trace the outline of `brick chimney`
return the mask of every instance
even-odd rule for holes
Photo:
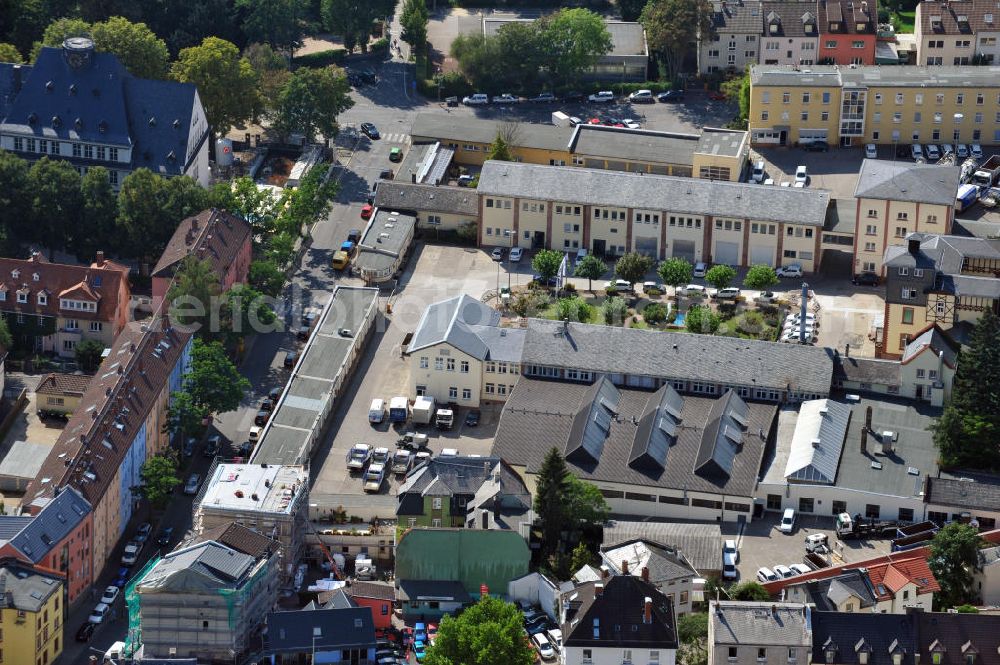
[[[604,587],[604,583],[597,583],[594,587],[594,593],[595,597],[601,597],[603,593]]]
[[[652,601],[651,597],[646,596],[644,600],[644,609],[643,620],[644,624],[652,624]]]
[[[95,253],[95,259],[94,263],[99,267],[104,265],[105,259],[105,255],[103,251],[99,250]]]
[[[629,575],[629,567],[628,560],[624,560],[622,561],[621,570],[623,575]]]
[[[643,581],[648,583],[649,581],[649,571],[648,567],[643,567],[641,570],[641,577]]]

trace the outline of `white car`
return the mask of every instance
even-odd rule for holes
[[[519,103],[519,98],[509,93],[505,93],[494,97],[492,101],[496,104],[514,104]]]
[[[954,152],[952,145],[947,143],[941,145],[942,156],[946,156]]]
[[[739,560],[739,552],[736,545],[736,541],[732,539],[726,539],[724,543],[723,551],[724,555],[728,554],[733,556],[735,562]]]
[[[870,143],[865,145],[865,157],[869,159],[877,159],[878,155],[876,145]]]
[[[764,583],[778,581],[778,577],[776,573],[770,569],[766,567],[761,567],[757,572],[757,578],[759,581]]]
[[[605,291],[624,292],[629,292],[633,286],[628,281],[620,279],[608,282],[605,286]]]
[[[114,603],[120,593],[120,589],[115,586],[107,586],[99,602],[110,606]]]
[[[654,103],[655,99],[651,90],[646,89],[642,89],[629,94],[629,101],[633,103]]]
[[[520,261],[523,255],[523,249],[519,247],[515,247],[511,249],[509,256],[509,262],[516,263]]]
[[[696,278],[700,278],[704,277],[707,272],[707,267],[706,263],[702,262],[697,262],[694,267],[692,275]]]
[[[713,298],[719,300],[735,300],[739,298],[741,293],[740,289],[736,287],[727,287],[716,291],[713,295]]]
[[[189,476],[184,488],[184,494],[191,495],[197,494],[200,483],[200,477],[198,473],[194,473]]]
[[[457,457],[459,453],[457,449],[451,448],[445,448],[440,451],[439,457]]]
[[[799,264],[789,264],[789,265],[780,267],[774,271],[777,277],[800,277],[803,275],[802,266]]]
[[[970,156],[978,160],[983,157],[983,152],[980,144],[976,143],[972,143],[970,147]]]
[[[785,579],[795,576],[790,568],[784,565],[779,565],[775,566],[773,570],[780,578]]]
[[[615,97],[613,91],[600,91],[596,93],[588,96],[588,101],[595,103],[610,103],[614,101]]]
[[[937,145],[933,144],[928,144],[925,151],[926,153],[926,158],[930,161],[935,161],[939,159],[941,155],[940,150]]]
[[[130,566],[135,564],[138,558],[139,553],[141,549],[141,545],[133,542],[131,542],[126,545],[120,562],[125,566]]]
[[[786,343],[804,343],[800,336],[799,331],[795,330],[788,330],[783,333],[779,341]],[[804,342],[806,344],[812,344],[816,342],[816,338],[815,334],[810,334],[807,330]]]
[[[796,563],[788,566],[795,575],[804,575],[812,572],[812,569],[808,566],[802,563]]]
[[[956,151],[957,157],[963,159],[969,157],[969,150],[967,145],[963,143],[956,144]]]
[[[469,106],[486,105],[490,104],[488,95],[481,93],[475,93],[477,94],[470,95],[463,98],[462,103]]]
[[[796,313],[797,314],[789,314],[786,318],[784,324],[784,328],[794,327],[798,327],[803,320],[805,323],[806,327],[818,327],[816,314],[807,313],[804,318],[800,314]]]
[[[543,631],[532,636],[532,640],[542,659],[545,660],[555,660],[555,652],[550,641]]]
[[[685,286],[680,288],[680,293],[690,296],[693,295],[704,295],[706,292],[706,287],[701,285],[695,284],[689,284]]]
[[[924,158],[923,146],[919,143],[911,144],[911,158],[915,160]]]
[[[722,574],[724,579],[730,579],[734,580],[738,577],[738,572],[734,555],[728,553],[724,553],[723,558],[723,565]]]
[[[796,167],[795,176],[795,182],[797,186],[800,182],[804,185],[808,180],[807,168],[805,165],[800,165]]]
[[[627,118],[622,120],[622,124],[627,128],[635,130],[637,129],[641,129],[641,124],[631,118]]]
[[[497,247],[492,250],[491,255],[492,260],[497,261],[502,261],[504,257],[504,249],[501,247]]]
[[[106,617],[110,609],[108,605],[102,602],[97,605],[89,616],[88,621],[89,623],[98,624],[102,623],[104,618]]]
[[[796,518],[796,514],[794,508],[787,508],[784,512],[778,529],[783,533],[790,533],[794,530]]]

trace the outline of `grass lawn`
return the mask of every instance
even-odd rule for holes
[[[898,33],[913,33],[915,24],[915,11],[894,11],[895,23]]]

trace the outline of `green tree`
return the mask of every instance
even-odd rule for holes
[[[590,306],[578,297],[561,298],[556,304],[558,320],[567,320],[577,322],[581,321],[585,322],[589,321],[592,310]]]
[[[264,260],[255,260],[250,263],[248,279],[250,286],[264,294],[274,297],[278,297],[285,283],[285,273],[278,269],[272,262]]]
[[[553,14],[540,18],[538,24],[543,43],[548,45],[551,55],[548,64],[552,78],[557,81],[574,82],[595,65],[600,57],[612,51],[613,42],[602,17],[592,11],[581,8],[563,8]]]
[[[94,24],[91,29],[96,50],[113,53],[132,75],[139,78],[160,79],[166,78],[168,70],[169,54],[166,43],[150,30],[146,23],[134,23],[120,16],[114,16],[103,22]]]
[[[648,0],[616,0],[622,20],[629,22],[634,22],[638,20]]]
[[[486,160],[505,161],[515,161],[509,145],[499,131],[490,146],[486,156]]]
[[[267,44],[254,43],[249,45],[244,52],[244,56],[258,75],[259,87],[259,113],[265,117],[275,112],[279,104],[280,92],[286,84],[291,74],[288,68],[288,60],[280,54],[275,51]]]
[[[691,332],[705,334],[713,334],[718,331],[721,322],[719,316],[708,307],[697,305],[692,305],[687,312],[685,318],[685,325],[687,330]]]
[[[688,613],[678,616],[677,621],[677,636],[680,642],[685,643],[690,643],[695,642],[700,639],[707,639],[708,635],[708,615],[705,611],[696,613]]]
[[[236,284],[222,295],[222,322],[227,332],[234,337],[243,337],[249,334],[274,331],[277,318],[267,298],[260,292],[247,285]]]
[[[391,0],[320,0],[320,14],[324,28],[333,33],[341,36],[345,47],[350,52],[358,45],[364,50],[376,19],[392,14],[395,3]]]
[[[584,542],[580,542],[573,550],[571,556],[570,570],[575,573],[585,566],[593,565],[595,561],[595,556],[586,545]]]
[[[749,117],[751,84],[750,81],[749,66],[742,77],[730,79],[721,84],[720,89],[729,101],[736,103],[739,109],[739,121],[745,124]]]
[[[735,270],[730,266],[723,264],[713,265],[707,272],[704,279],[710,284],[717,289],[721,289],[729,287],[736,276]]]
[[[50,259],[55,250],[64,250],[68,246],[76,223],[83,209],[83,202],[81,192],[81,179],[76,169],[64,160],[52,160],[47,157],[43,157],[31,166],[28,175],[28,183],[32,197],[32,232],[30,239],[45,245],[50,251]]]
[[[554,446],[548,451],[539,470],[534,501],[534,508],[542,536],[541,549],[543,559],[557,552],[561,538],[561,533],[569,516],[566,511],[565,496],[568,490],[570,473],[561,454]]]
[[[47,22],[52,17],[42,0],[2,0],[0,4],[0,29],[0,38],[15,45],[20,52],[27,52],[31,47],[33,41],[37,39],[42,32]]]
[[[4,183],[0,190],[0,229],[6,231],[7,236],[5,244],[9,245],[8,250],[13,250],[20,239],[32,240],[33,234],[32,222],[33,212],[33,196],[29,176],[29,165],[27,161],[5,150],[0,150],[0,182]]]
[[[645,28],[647,40],[650,50],[659,54],[666,67],[669,80],[675,80],[681,71],[685,59],[698,42],[699,37],[704,40],[713,34],[711,18],[712,9],[707,0],[650,0],[641,12],[640,21]]]
[[[142,494],[149,502],[152,507],[159,509],[164,509],[169,502],[174,488],[182,483],[177,476],[177,462],[173,456],[163,455],[156,455],[147,459],[140,469],[140,477],[142,481]]]
[[[610,518],[610,509],[603,495],[596,485],[579,479],[574,475],[568,474],[564,499],[565,503],[565,512],[570,518],[577,530],[592,525],[603,525]]]
[[[166,179],[154,174],[148,169],[140,168],[126,176],[122,183],[118,198],[118,213],[116,222],[123,250],[141,260],[141,269],[144,273],[162,252],[180,221],[205,209],[209,199],[208,193],[189,177],[183,176]]]
[[[171,394],[164,425],[164,431],[172,436],[184,439],[201,431],[203,420],[207,414],[203,408],[195,404],[191,395],[184,391],[176,391]]]
[[[651,302],[644,307],[642,315],[645,322],[654,325],[664,322],[668,315],[667,307],[663,303],[655,302]]]
[[[539,250],[536,254],[532,261],[532,268],[539,276],[543,284],[547,284],[550,279],[556,276],[559,270],[563,257],[562,253],[554,250]]]
[[[318,133],[330,139],[337,135],[337,115],[353,106],[353,100],[349,97],[350,88],[343,70],[334,66],[323,68],[299,68],[291,76],[279,94],[273,125],[281,134],[302,133],[309,142]]]
[[[608,270],[607,265],[599,258],[592,254],[588,254],[577,264],[574,270],[574,276],[588,279],[588,291],[593,291],[592,284],[592,280],[601,278]]]
[[[0,42],[0,62],[18,64],[23,64],[24,60],[23,57],[17,48],[12,44]]]
[[[941,588],[934,596],[935,609],[946,609],[973,601],[975,596],[973,589],[973,570],[977,563],[978,551],[983,541],[976,527],[958,522],[953,522],[946,525],[935,534],[930,544],[929,566]]]
[[[0,319],[0,348],[7,350],[13,349],[13,338],[9,329],[6,319]]]
[[[516,605],[491,597],[485,597],[455,617],[446,615],[442,618],[435,643],[428,648],[425,661],[426,665],[532,665],[535,661],[535,652],[523,635],[523,615]]]
[[[955,607],[956,612],[961,613],[978,614],[979,612],[978,608],[973,605],[967,604],[963,604]]]
[[[249,42],[267,43],[282,51],[290,52],[302,45],[303,25],[302,21],[305,11],[301,0],[236,0],[235,7],[243,13],[242,31]]]
[[[759,582],[752,580],[747,580],[734,585],[729,589],[729,595],[732,600],[743,601],[754,601],[765,602],[770,600],[770,595],[764,587]]]
[[[105,348],[104,344],[95,340],[86,339],[79,342],[75,347],[75,357],[77,362],[84,371],[89,372],[95,371],[100,365]]]
[[[615,274],[620,278],[629,282],[630,286],[642,281],[647,273],[652,269],[653,261],[651,257],[637,252],[629,252],[620,257],[615,265]]]
[[[182,324],[207,333],[216,332],[208,329],[212,312],[220,292],[219,277],[208,259],[200,260],[197,256],[189,255],[182,260],[175,273],[173,282],[166,296],[171,317]]]
[[[257,76],[248,60],[240,56],[239,50],[234,43],[215,37],[206,37],[200,45],[186,48],[180,51],[178,58],[171,67],[171,76],[178,81],[196,84],[210,126],[217,134],[225,134],[232,127],[250,118],[255,110],[259,108]]]
[[[97,250],[115,250],[119,247],[115,235],[115,223],[117,211],[117,197],[110,182],[108,171],[104,167],[92,166],[84,175],[81,182],[81,190],[83,211],[73,235],[73,248],[79,260],[91,260]]]
[[[666,285],[673,287],[674,291],[675,305],[679,303],[679,299],[680,295],[678,289],[682,286],[691,282],[693,270],[692,264],[683,258],[676,257],[672,257],[661,262],[657,269],[657,273]]]
[[[756,290],[765,290],[769,287],[778,284],[779,282],[774,270],[771,266],[761,264],[750,267],[743,281],[743,287]]]
[[[250,389],[250,382],[238,372],[235,366],[227,356],[221,344],[217,342],[206,342],[196,338],[193,346],[190,369],[184,378],[184,390],[190,394],[195,405],[204,409],[206,413],[222,413],[234,410],[238,407],[245,392]]]
[[[420,51],[426,43],[427,37],[427,27],[429,20],[429,14],[425,0],[405,0],[400,19],[402,30],[401,38],[415,50]]]
[[[223,201],[217,201],[217,205],[242,218],[250,224],[254,237],[264,239],[275,231],[277,218],[282,210],[279,201],[271,192],[258,187],[252,178],[245,176],[232,180],[231,187],[226,182],[225,192],[227,200]]]
[[[945,407],[940,418],[931,428],[944,466],[973,468],[996,471],[1000,469],[1000,451],[996,443],[1000,435],[1000,392],[996,379],[1000,374],[1000,319],[987,308],[970,334],[969,343],[959,357],[950,401]]]
[[[606,325],[623,325],[625,319],[627,314],[627,304],[624,299],[617,295],[608,297],[603,306],[603,313]]]

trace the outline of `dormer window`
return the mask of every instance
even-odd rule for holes
[[[40,278],[39,274],[37,272],[32,274],[32,279],[34,282],[38,282]]]
[[[829,23],[830,27],[830,29],[829,27],[830,32],[837,32],[840,30],[840,26],[839,22],[834,21]]]
[[[990,24],[994,23],[993,22],[993,14],[991,13],[987,13],[985,14],[984,15],[984,22]]]
[[[957,18],[957,22],[960,24],[967,24],[968,22],[968,16],[966,15],[958,15]]]
[[[869,24],[860,22],[856,24],[856,31],[860,33],[861,32],[863,32],[867,30],[868,25]]]
[[[773,34],[777,34],[779,30],[780,24],[777,22],[772,22],[769,27],[770,27],[770,33]]]
[[[16,270],[13,270],[11,274],[12,278],[16,280],[19,279],[19,274],[20,276],[19,270],[15,269]]]
[[[19,291],[17,294],[17,303],[27,303],[28,295],[27,291]]]
[[[38,305],[47,305],[47,295],[43,292],[37,293],[37,301]]]

